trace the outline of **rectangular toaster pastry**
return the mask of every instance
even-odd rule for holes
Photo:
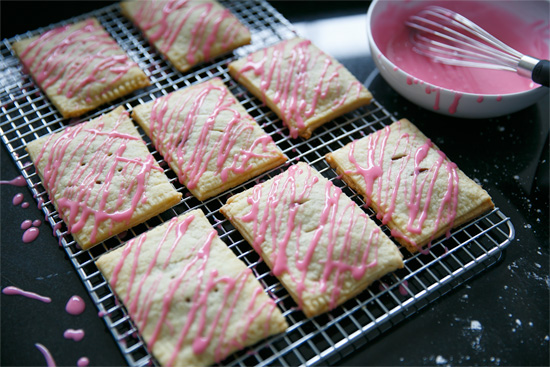
[[[132,0],[120,2],[121,12],[143,31],[145,36],[179,71],[184,72],[201,62],[209,60],[242,46],[250,43],[251,39],[250,31],[227,9],[214,0],[195,0],[181,1],[173,0],[153,1]]]
[[[402,256],[397,247],[363,211],[337,187],[304,162],[289,167],[287,171],[250,189],[231,197],[220,210],[260,255],[306,315],[312,317],[334,308],[357,295],[373,282],[388,273],[403,267]]]
[[[377,217],[390,228],[394,238],[413,253],[417,252],[436,238],[492,209],[494,205],[488,193],[468,177],[452,162],[419,130],[409,120],[403,119],[361,139],[352,142],[337,151],[327,154],[326,159],[350,186],[364,197],[366,204],[371,206],[377,213]]]
[[[150,85],[149,79],[139,67],[126,54],[94,17],[76,23],[56,28],[34,37],[15,42],[12,47],[34,80],[60,112],[64,118],[79,116],[101,105],[128,94],[138,89]]]
[[[229,72],[234,78],[276,113],[289,130],[291,136],[295,138],[299,136],[307,139],[317,127],[343,114],[370,103],[372,95],[342,64],[319,49],[308,40],[297,38],[293,38],[256,52],[229,64]]]
[[[219,77],[175,92],[134,108],[132,116],[141,126],[178,177],[180,182],[186,186],[194,196],[201,200],[215,196],[285,162],[286,158],[274,143],[270,136],[265,133],[231,93]]]
[[[182,196],[174,188],[147,148],[123,107],[117,109],[87,122],[68,127],[63,131],[42,137],[29,143],[26,148],[45,189],[78,245],[83,249],[87,249],[164,211],[180,202]]]
[[[264,338],[284,331],[289,326],[275,303],[265,292],[253,274],[220,239],[201,210],[194,210],[169,221],[131,240],[122,247],[101,256],[95,263],[125,306],[151,351],[162,366],[207,366],[221,361],[235,351],[254,344]]]

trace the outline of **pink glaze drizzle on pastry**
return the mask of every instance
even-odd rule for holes
[[[70,30],[70,25],[63,26],[46,32],[29,44],[20,56],[25,67],[32,72],[38,84],[45,89],[57,83],[57,93],[70,98],[78,94],[87,102],[92,101],[94,93],[100,82],[102,94],[111,89],[114,84],[127,73],[130,68],[138,66],[125,55],[118,52],[119,46],[103,28],[90,19],[85,24],[82,28]],[[45,45],[53,46],[44,52]]]
[[[155,100],[151,114],[151,137],[156,147],[169,164],[176,164],[179,168],[178,177],[179,181],[190,189],[194,189],[212,161],[215,161],[216,172],[221,178],[222,182],[227,181],[229,173],[238,174],[245,173],[251,169],[249,162],[251,158],[273,158],[279,154],[275,151],[270,151],[268,145],[273,143],[272,137],[265,134],[257,138],[253,136],[254,130],[254,122],[250,116],[244,116],[233,107],[237,102],[225,87],[207,83],[199,92],[180,95],[172,94]],[[223,112],[229,112],[234,116],[227,123],[221,133],[213,129],[219,114]],[[207,97],[212,94],[218,95],[216,104],[212,107],[204,107]],[[210,114],[199,132],[195,126],[198,117],[205,114]],[[191,151],[186,143],[192,134],[199,136]],[[237,143],[248,148],[240,150],[238,154],[231,154],[231,151]],[[175,108],[169,106],[169,102],[174,99],[178,99]],[[257,146],[262,146],[262,154],[254,152]],[[183,128],[176,122],[183,120]]]
[[[182,51],[189,63],[194,64],[199,61],[198,54],[202,53],[205,59],[209,59],[213,45],[217,38],[221,23],[227,19],[233,19],[226,29],[222,37],[221,47],[226,50],[236,37],[241,25],[237,19],[233,17],[229,10],[214,8],[213,3],[203,2],[197,2],[193,3],[188,0],[170,0],[168,1],[142,1],[138,10],[135,15],[135,20],[146,33],[151,42],[156,42],[160,51],[166,53],[171,49],[185,26],[195,14],[198,20],[193,26],[189,34],[190,40],[188,49]],[[157,14],[161,14],[160,19],[155,20]]]
[[[147,233],[129,241],[126,245],[119,260],[114,269],[110,282],[112,287],[116,287],[121,269],[128,264],[132,267],[124,301],[132,318],[140,330],[147,325],[149,311],[155,298],[162,299],[161,313],[154,327],[154,331],[148,342],[148,346],[152,349],[163,329],[168,328],[169,332],[177,341],[168,365],[172,365],[185,339],[193,332],[192,351],[196,354],[202,354],[211,343],[215,345],[214,355],[217,362],[228,356],[230,346],[241,348],[249,327],[260,312],[265,308],[272,310],[277,307],[271,299],[259,306],[255,304],[256,296],[248,301],[248,311],[244,319],[245,327],[241,336],[233,340],[225,340],[226,330],[238,300],[242,302],[241,293],[249,276],[254,276],[248,267],[236,277],[219,274],[216,269],[206,270],[209,259],[212,244],[217,232],[213,229],[203,237],[203,241],[193,244],[185,243],[182,239],[195,218],[194,214],[189,216],[178,222],[177,217],[170,220],[164,236],[158,243],[154,256],[150,259],[145,272],[138,280],[137,275],[137,268],[141,258],[141,248],[147,237]],[[185,246],[188,253],[188,259],[177,276],[169,280],[168,291],[159,297],[156,285],[147,289],[143,286],[151,275],[154,267],[165,269],[170,265],[170,260],[174,251],[177,246]],[[189,303],[189,309],[182,330],[175,330],[168,322],[168,315],[177,295],[182,292],[193,295],[184,301]],[[223,292],[223,299],[220,304],[210,304],[207,298],[211,292]],[[206,316],[209,308],[215,308],[215,317],[211,324],[207,324]],[[160,251],[169,248],[168,256],[161,264],[159,258]],[[174,230],[177,234],[175,241],[168,241],[166,234]],[[159,272],[155,284],[159,284],[163,275]],[[268,333],[268,323],[264,332]]]
[[[327,98],[329,91],[334,90],[341,92],[343,97],[334,102],[332,109],[336,109],[344,103],[354,91],[357,98],[360,94],[363,85],[357,81],[351,83],[347,86],[342,85],[339,80],[339,69],[343,66],[339,65],[330,73],[329,68],[333,63],[331,57],[322,53],[312,53],[310,47],[311,43],[308,39],[297,43],[290,52],[290,57],[286,56],[285,49],[291,40],[281,42],[272,47],[273,53],[268,55],[268,49],[264,49],[263,59],[255,61],[252,54],[248,56],[247,63],[237,72],[241,74],[252,72],[257,76],[261,76],[260,88],[265,104],[267,92],[273,93],[273,102],[278,105],[282,114],[281,118],[288,128],[292,137],[297,138],[299,129],[305,128],[305,121],[316,113],[318,101]],[[309,71],[319,64],[324,65],[320,78],[311,78]],[[312,98],[308,96],[311,92]]]
[[[93,218],[92,242],[96,240],[98,224],[108,220],[115,222],[129,222],[138,205],[146,201],[145,189],[150,172],[154,169],[161,171],[152,155],[148,155],[146,159],[124,157],[128,142],[141,138],[116,131],[118,126],[128,117],[128,112],[124,111],[120,114],[113,130],[104,130],[105,126],[103,116],[97,119],[99,126],[88,129],[86,123],[69,127],[54,141],[55,135],[50,135],[35,160],[35,166],[43,164],[42,175],[42,182],[51,197],[55,197],[61,180],[65,176],[70,177],[62,196],[56,201],[60,215],[72,233],[80,231],[85,225],[89,218]],[[119,174],[134,177],[131,181],[124,180],[117,186],[112,179]],[[99,136],[105,138],[100,147],[91,153],[89,148]],[[74,137],[86,132],[85,138],[77,145],[72,144]],[[107,208],[109,196],[116,196],[114,209]],[[132,200],[128,208],[122,205],[129,195]],[[74,169],[71,165],[74,160],[78,160],[78,168]],[[99,185],[99,190],[93,189]]]
[[[306,171],[295,164],[288,169],[286,178],[281,175],[275,177],[267,198],[267,205],[260,212],[260,202],[266,200],[262,197],[263,185],[256,185],[247,200],[251,207],[249,212],[240,218],[243,222],[253,222],[253,247],[259,254],[263,254],[261,244],[265,241],[272,244],[271,262],[273,275],[279,276],[288,271],[296,285],[299,307],[302,307],[302,295],[306,288],[306,277],[314,254],[322,237],[328,239],[326,258],[322,260],[324,268],[321,278],[314,285],[315,289],[307,289],[312,293],[322,293],[331,288],[329,308],[336,308],[346,272],[350,272],[355,280],[362,279],[367,269],[377,265],[377,249],[375,245],[374,258],[368,257],[372,245],[377,243],[381,232],[378,227],[367,235],[365,222],[356,220],[367,217],[351,200],[344,209],[339,207],[339,199],[343,192],[329,180],[324,186],[325,197],[319,223],[310,242],[302,242],[299,235],[302,225],[296,218],[300,205],[308,200],[314,186],[320,184],[318,177],[312,174],[311,169],[308,165]],[[357,225],[363,225],[359,242],[366,242],[362,253],[352,253],[352,240],[350,234],[351,228]],[[293,232],[298,233],[296,247],[307,249],[294,252],[293,256],[287,249]],[[293,263],[300,274],[296,277],[289,270],[289,263]],[[302,174],[306,177],[304,186],[300,189],[296,184]],[[347,233],[343,240],[337,238],[337,233]],[[282,221],[285,212],[289,212],[288,221]],[[342,247],[340,252],[336,252],[337,240]],[[265,238],[265,233],[271,233],[271,238]]]
[[[389,165],[385,166],[385,158],[386,146],[392,127],[388,126],[367,137],[367,161],[357,161],[355,153],[355,141],[351,143],[348,158],[355,167],[355,172],[345,172],[360,174],[366,183],[365,201],[368,206],[372,203],[373,197],[377,197],[377,217],[384,225],[391,221],[398,201],[405,201],[408,209],[408,220],[406,228],[409,233],[418,234],[422,231],[430,206],[434,206],[438,209],[434,226],[435,230],[442,225],[447,225],[451,228],[457,213],[459,176],[457,165],[448,160],[443,152],[436,150],[439,157],[429,167],[425,167],[426,157],[433,144],[429,139],[422,145],[415,149],[412,142],[415,137],[403,132],[397,140],[391,159]],[[447,178],[447,185],[443,198],[437,202],[433,195],[434,184],[438,176],[444,174]],[[405,240],[413,245],[418,246],[412,239],[394,228],[391,235]],[[411,178],[403,177],[404,170],[411,158],[414,163],[414,170]],[[377,190],[372,190],[376,182]],[[393,125],[399,128],[400,122]]]

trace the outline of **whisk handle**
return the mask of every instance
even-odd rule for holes
[[[540,60],[535,66],[532,71],[531,77],[533,81],[546,87],[550,87],[550,60]]]

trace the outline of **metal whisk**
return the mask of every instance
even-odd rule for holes
[[[530,78],[535,82],[548,87],[550,76],[550,62],[525,55],[507,45],[465,17],[451,10],[437,6],[429,6],[415,15],[410,17],[405,23],[412,31],[410,36],[414,51],[428,57],[437,62],[451,65],[502,70],[517,72],[519,75]]]

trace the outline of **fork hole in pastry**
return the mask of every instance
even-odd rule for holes
[[[103,183],[102,180],[96,180],[95,183],[99,185],[101,185]]]
[[[405,154],[401,154],[397,155],[391,157],[392,161],[395,161],[403,158],[408,155]]]
[[[417,170],[418,174],[425,172],[429,170],[428,168],[420,168]],[[415,174],[413,173],[411,173],[411,176]]]

